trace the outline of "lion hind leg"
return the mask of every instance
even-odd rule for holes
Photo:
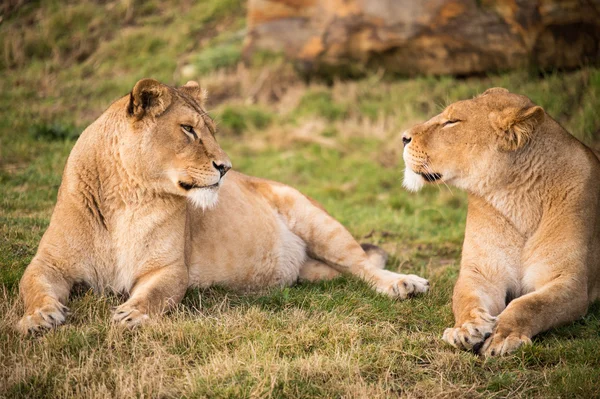
[[[299,279],[302,281],[307,281],[311,282],[331,280],[341,275],[341,273],[325,263],[311,258],[308,258],[305,263],[301,266],[300,270]],[[384,268],[386,264],[388,255],[382,248],[371,244],[361,244],[361,246],[366,253],[369,259],[374,266],[380,269]]]
[[[306,281],[310,282],[323,281],[331,280],[341,275],[341,273],[325,263],[311,258],[308,258],[304,264],[300,267],[299,277],[300,281]]]
[[[382,270],[385,258],[380,249],[368,248],[369,255],[345,228],[325,211],[318,204],[291,187],[276,183],[264,181],[256,181],[253,188],[261,192],[277,210],[290,230],[306,243],[308,256],[325,263],[338,272],[352,274],[370,283],[376,291],[397,298],[404,299],[414,294],[427,292],[430,283],[418,276],[398,274],[387,270]]]

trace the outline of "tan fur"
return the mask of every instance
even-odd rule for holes
[[[65,321],[66,305],[73,283],[86,283],[99,292],[107,290],[127,294],[129,299],[116,309],[113,320],[131,327],[179,303],[189,286],[206,287],[215,284],[246,290],[293,284],[300,277],[309,280],[334,277],[340,273],[351,273],[371,283],[377,291],[402,299],[428,289],[428,281],[417,276],[398,274],[382,270],[385,260],[376,248],[369,249],[367,254],[344,227],[330,216],[315,202],[292,188],[279,183],[251,177],[233,171],[221,176],[232,165],[214,138],[214,124],[201,106],[206,94],[195,81],[177,89],[146,79],[137,83],[131,94],[118,100],[97,120],[84,131],[71,152],[65,168],[56,206],[48,229],[42,239],[36,255],[22,277],[20,288],[26,313],[17,326],[22,332],[35,331],[55,326]],[[194,127],[188,132],[183,125]]]
[[[455,327],[446,330],[443,337],[449,344],[462,349],[473,349],[489,356],[509,353],[524,343],[530,343],[533,336],[552,327],[575,320],[585,314],[589,303],[600,298],[600,163],[593,153],[526,97],[495,88],[474,99],[451,104],[439,115],[405,133],[406,186],[417,190],[427,177],[468,190],[469,196],[468,215],[459,277],[454,290],[453,301]]]

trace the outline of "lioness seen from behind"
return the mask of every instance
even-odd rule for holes
[[[188,287],[218,285],[244,290],[293,284],[298,278],[313,280],[333,277],[341,273],[350,273],[370,282],[377,291],[401,299],[428,290],[428,281],[415,275],[403,275],[382,269],[386,261],[381,250],[374,246],[362,248],[345,228],[330,216],[315,202],[289,186],[231,171],[231,162],[215,140],[215,125],[204,109],[203,100],[205,94],[195,81],[174,89],[149,78],[137,83],[130,94],[116,101],[82,133],[67,160],[53,215],[36,254],[21,279],[20,290],[26,313],[17,325],[25,333],[56,326],[64,322],[68,297],[74,283],[85,283],[98,292],[111,291],[125,294],[129,298],[115,310],[114,321],[129,326],[136,325],[180,302]]]
[[[443,340],[458,348],[477,351],[487,356],[500,355],[511,352],[540,332],[577,319],[586,313],[589,303],[600,298],[600,162],[593,152],[575,138],[527,97],[510,93],[506,89],[494,88],[473,99],[450,104],[442,113],[404,133],[405,187],[416,191],[428,182],[443,182],[467,190],[469,199],[467,221],[459,276],[454,289],[453,302],[455,326],[444,331]]]

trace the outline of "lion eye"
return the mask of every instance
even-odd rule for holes
[[[449,120],[445,122],[444,122],[442,126],[444,127],[452,125],[456,123],[461,122],[461,120]]]
[[[193,139],[198,139],[198,137],[193,127],[189,125],[181,125],[182,128],[186,134],[193,136]]]

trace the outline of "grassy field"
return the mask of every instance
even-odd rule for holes
[[[473,96],[492,86],[502,86],[531,97],[580,139],[597,148],[600,137],[600,69],[587,67],[572,72],[541,75],[525,71],[458,80],[448,77],[425,77],[409,80],[376,72],[358,81],[325,83],[301,80],[290,67],[271,54],[258,55],[248,66],[240,63],[245,7],[242,0],[211,0],[195,3],[156,1],[48,2],[27,4],[5,15],[0,23],[0,357],[0,397],[366,397],[600,397],[600,304],[593,305],[587,316],[573,324],[537,336],[531,345],[506,358],[487,360],[449,348],[441,340],[442,331],[453,323],[450,302],[452,286],[457,276],[466,212],[466,196],[458,190],[432,186],[416,195],[403,191],[400,131],[439,112],[448,103]],[[43,337],[23,338],[12,329],[22,312],[17,292],[18,282],[50,220],[65,161],[79,133],[118,97],[125,94],[142,77],[152,77],[173,85],[196,79],[211,92],[210,109],[220,128],[219,141],[239,171],[288,183],[318,200],[361,241],[382,245],[392,256],[386,268],[421,275],[431,280],[431,293],[400,303],[374,293],[367,285],[350,278],[244,295],[222,289],[191,290],[176,311],[137,330],[125,331],[110,324],[111,308],[121,302],[119,297],[99,297],[87,292],[75,292],[70,304],[72,314],[65,325]]]

